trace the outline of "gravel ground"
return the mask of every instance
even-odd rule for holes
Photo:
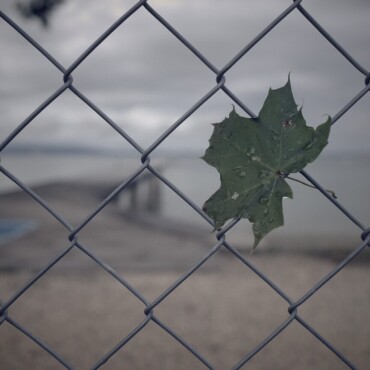
[[[58,265],[53,268],[11,306],[8,315],[36,335],[66,359],[76,369],[88,369],[143,320],[144,305],[122,286],[78,250],[72,250]],[[288,317],[288,304],[248,268],[226,251],[220,251],[200,269],[155,308],[155,315],[196,349],[217,369],[230,369]],[[189,268],[212,247],[214,236],[207,233],[181,233],[177,230],[162,229],[156,224],[142,224],[123,218],[112,204],[79,235],[79,240],[107,262],[149,300],[153,300]],[[366,250],[299,308],[299,315],[307,321],[360,369],[370,369],[370,327],[368,320],[370,310],[369,251]],[[24,218],[37,220],[41,226],[34,232],[0,247],[0,297],[4,302],[56,254],[67,246],[67,232],[24,195],[15,193],[1,197],[0,218]],[[285,251],[281,248],[275,253],[267,248],[252,255],[242,251],[245,256],[289,295],[294,300],[299,298],[341,261],[346,252],[314,253]],[[348,369],[343,363],[295,320],[243,368],[256,370],[273,369]],[[154,322],[150,323],[101,368],[106,369],[159,369],[206,369],[200,362]],[[0,327],[0,369],[58,369],[63,367],[25,336],[5,321]],[[96,200],[106,189],[67,189],[62,183],[37,189],[38,193],[75,225],[96,205]]]

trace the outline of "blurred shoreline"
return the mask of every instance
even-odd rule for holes
[[[7,153],[2,156],[2,165],[34,190],[49,193],[45,189],[62,188],[54,198],[60,196],[62,202],[69,197],[67,193],[77,187],[80,197],[75,199],[74,208],[85,193],[95,193],[96,197],[89,200],[92,209],[141,166],[140,155],[112,153],[99,154],[86,151],[76,152],[72,150],[66,154],[57,147],[53,153],[48,148],[40,149],[37,153],[24,149]],[[291,182],[295,200],[284,201],[285,225],[268,235],[261,246],[273,249],[314,249],[318,251],[333,249],[350,250],[360,243],[360,230],[355,226],[332,204],[317,191]],[[127,188],[119,194],[117,212],[133,222],[144,224],[148,227],[152,224],[162,224],[164,228],[175,230],[181,233],[182,229],[198,231],[211,234],[211,229],[207,222],[171,190],[154,177],[150,180],[150,173],[145,170],[142,176],[148,176],[148,181],[139,182],[136,198],[136,211],[129,206],[133,201],[133,192]],[[307,166],[308,172],[325,187],[333,189],[337,193],[340,202],[365,224],[370,218],[370,209],[364,200],[367,196],[370,179],[369,163],[370,153],[361,151],[351,155],[343,153],[339,154],[324,153],[321,159]],[[219,187],[219,176],[216,170],[208,165],[193,153],[178,153],[170,156],[163,154],[153,156],[151,164],[156,168],[199,207]],[[234,244],[248,249],[253,243],[253,237],[249,221],[245,220],[236,225],[228,234],[229,240]],[[1,174],[0,187],[0,195],[10,194],[19,191],[18,187]],[[153,203],[153,198],[158,205],[154,217],[146,212],[147,204]],[[22,209],[16,217],[22,218]],[[153,183],[156,188],[153,194]]]
[[[140,209],[134,211],[127,209],[127,204],[123,204],[116,197],[103,210],[84,227],[78,235],[80,241],[85,242],[119,268],[146,270],[178,269],[183,266],[190,266],[195,257],[200,258],[217,242],[215,234],[210,226],[205,223],[200,225],[166,217],[160,211],[150,212]],[[0,247],[0,270],[11,271],[21,269],[37,269],[42,259],[52,256],[68,244],[69,231],[65,228],[26,193],[21,190],[14,190],[6,194],[0,194],[0,222],[24,222],[32,225],[16,237],[2,243]],[[40,196],[61,216],[75,227],[82,223],[109,194],[117,187],[118,183],[104,182],[99,183],[81,182],[56,182],[36,186],[32,189]],[[314,258],[327,259],[339,263],[357,245],[340,243],[336,237],[324,244],[307,246],[307,239],[304,244],[294,235],[284,242],[266,243],[251,255],[252,237],[245,228],[235,235],[232,231],[228,233],[226,240],[248,257],[283,255],[308,255]],[[89,264],[77,258],[71,262],[68,268],[85,268]],[[357,258],[355,262],[370,263],[370,254],[362,253],[361,258]],[[226,250],[222,248],[220,252],[227,255]]]

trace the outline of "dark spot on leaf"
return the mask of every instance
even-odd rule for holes
[[[282,124],[284,128],[290,128],[294,127],[295,124],[294,124],[292,119],[290,118],[288,119],[283,121]]]

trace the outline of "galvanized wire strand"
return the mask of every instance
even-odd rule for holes
[[[144,149],[129,135],[117,124],[106,114],[96,105],[76,88],[73,84],[70,88],[71,91],[78,97],[89,107],[95,112],[107,123],[122,137],[130,144],[140,153],[144,153]]]
[[[169,23],[152,7],[148,3],[144,3],[144,8],[156,19],[169,31],[182,43],[196,56],[212,71],[217,75],[220,71],[196,48],[179,32]]]
[[[235,248],[225,241],[224,246],[236,257],[268,285],[279,295],[286,301],[291,304],[293,304],[293,302],[285,292],[279,287],[270,279],[255,266],[244,256]]]
[[[20,324],[16,321],[9,317],[7,317],[6,321],[15,328],[21,332],[34,342],[48,353],[64,367],[69,370],[74,370],[74,368],[64,359],[53,349],[52,349],[41,340],[34,335],[34,334],[27,330],[24,326]]]
[[[73,81],[71,77],[69,80],[68,80],[55,92],[46,100],[17,127],[0,145],[0,152],[23,130],[29,123],[43,111],[56,99],[67,89],[69,88]]]
[[[294,312],[290,314],[289,318],[287,319],[273,331],[272,331],[270,335],[266,338],[256,347],[251,351],[232,368],[232,370],[237,370],[241,368],[259,352],[266,346],[274,339],[285,329],[290,325],[295,318],[296,314],[296,310]]]
[[[44,56],[58,69],[62,72],[64,73],[65,72],[65,68],[51,55],[35,40],[19,26],[9,17],[3,12],[2,12],[0,8],[0,18],[1,18],[6,22],[24,38],[33,46]]]
[[[356,248],[338,265],[328,274],[323,278],[312,288],[305,294],[293,304],[288,308],[288,312],[291,313],[317,292],[321,288],[330,280],[340,271],[345,267],[358,255],[366,248],[369,242],[370,236],[369,234],[365,239],[363,243]]]
[[[365,96],[368,91],[369,93],[370,87],[370,86],[368,83],[367,86],[362,90],[349,102],[334,116],[332,118],[332,124],[333,124],[340,118],[351,108],[363,97]]]
[[[148,166],[150,162],[150,158],[146,158],[145,162],[131,175],[119,186],[103,200],[100,204],[86,219],[81,222],[79,226],[75,228],[69,236],[69,239],[72,240],[79,231],[84,227],[104,208],[124,189],[130,185],[133,181],[139,177]]]
[[[92,251],[87,247],[79,242],[77,242],[75,246],[85,254],[109,274],[117,281],[120,283],[128,290],[139,300],[145,305],[148,306],[150,305],[150,302],[136,289],[127,281],[118,274],[113,268],[103,261]]]
[[[6,169],[4,166],[0,165],[0,172],[2,173],[10,180],[14,183],[39,204],[50,214],[60,223],[64,226],[67,230],[72,231],[72,226],[61,216],[57,213],[38,195],[31,189],[27,186],[20,180]]]
[[[207,261],[221,248],[225,240],[224,235],[217,244],[202,258],[195,263],[193,267],[180,277],[168,288],[162,293],[149,305],[144,309],[144,314],[148,314],[151,311],[160,303],[167,297],[187,279]]]
[[[215,370],[216,368],[209,363],[203,356],[190,345],[186,342],[172,330],[157,318],[153,315],[152,320],[154,322],[160,327],[164,330],[170,335],[178,342],[184,346],[189,352],[201,362],[209,369],[211,370]]]
[[[296,315],[295,319],[317,339],[325,346],[334,354],[345,364],[350,368],[350,369],[355,370],[358,368],[350,361],[338,350],[327,340],[320,334],[310,325],[305,322],[299,315]]]
[[[120,26],[144,4],[148,0],[140,0],[133,6],[122,16],[107,30],[97,39],[90,45],[86,51],[82,53],[78,59],[65,71],[64,78],[65,83],[69,78],[71,74],[90,54],[109,36]]]
[[[8,315],[8,311],[5,309],[4,311],[3,309],[0,315],[0,327],[6,319]],[[1,308],[3,304],[3,303],[0,299],[0,310]]]
[[[365,85],[369,85],[370,81],[370,72],[369,72],[366,77],[364,83],[365,81]]]
[[[187,111],[171,126],[151,145],[146,149],[141,158],[142,162],[144,162],[149,154],[161,144],[172,132],[176,129],[190,116],[200,107],[216,93],[225,83],[225,79],[220,80],[214,88],[213,88],[200,99]]]
[[[298,4],[297,8],[306,19],[321,33],[321,35],[325,37],[347,60],[359,71],[366,76],[370,73],[340,45],[320,24],[316,21],[314,17],[312,17],[308,11],[306,11],[302,4]]]
[[[151,14],[169,31],[185,46],[196,56],[212,71],[217,75],[219,74],[219,70],[196,48],[180,33],[169,23],[153,8],[147,3],[144,6],[149,12]],[[224,85],[221,88],[232,100],[250,116],[253,117],[254,115],[248,107],[235,95]]]
[[[147,324],[151,321],[153,314],[151,311],[146,318],[138,325],[121,341],[97,362],[91,367],[91,370],[95,370],[106,364],[107,361],[132,339],[142,330],[144,329]]]
[[[150,165],[149,164],[148,169],[153,175],[154,175],[164,184],[176,194],[187,204],[196,212],[206,221],[213,227],[214,227],[214,223],[212,219],[194,202],[188,197],[174,184],[170,181],[157,170]]]
[[[61,252],[43,268],[26,284],[20,289],[9,299],[1,305],[0,310],[0,316],[19,298],[31,287],[42,277],[56,264],[67,254],[72,250],[76,243],[74,240],[70,245]]]
[[[267,35],[274,28],[301,3],[302,0],[295,0],[288,8],[277,17],[262,31],[246,46],[226,64],[219,72],[215,81],[219,81],[224,74],[232,67],[249,51]]]
[[[328,192],[311,176],[304,170],[303,170],[299,172],[326,197],[332,203],[348,218],[357,226],[362,230],[364,230],[365,226],[351,213],[336,199]]]
[[[230,221],[231,222],[226,223],[226,224],[223,228],[219,229],[216,235],[216,239],[219,240],[220,240],[225,236],[227,232],[233,228],[241,219],[242,218],[235,218]]]

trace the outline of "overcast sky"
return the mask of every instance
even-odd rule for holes
[[[74,83],[79,89],[125,130],[141,145],[146,147],[215,85],[215,75],[142,7],[118,29],[73,72]],[[364,87],[364,76],[333,48],[296,9],[235,65],[226,75],[227,86],[255,113],[259,112],[270,86],[276,88],[285,84],[289,71],[297,104],[303,104],[303,112],[309,125],[317,125],[325,120],[325,114],[334,115]],[[279,14],[292,3],[288,0],[253,1],[239,0],[149,0],[149,4],[201,51],[217,68],[221,68]],[[1,141],[45,99],[62,85],[62,74],[0,18],[0,104],[1,118],[0,133]],[[13,0],[1,0],[0,9],[18,23],[62,64],[67,67],[107,28],[136,2],[125,0],[93,0],[75,1],[67,0],[51,15],[49,27],[45,29],[37,19],[25,19],[18,13]],[[82,145],[96,145],[129,147],[108,125],[70,92],[66,91],[60,98],[43,112],[15,139],[14,144],[20,145],[29,142]],[[370,69],[370,4],[368,0],[305,0],[302,4],[339,42],[365,68]],[[232,101],[220,90],[161,145],[162,149],[193,149],[200,152],[206,148],[212,131],[211,123],[220,121],[230,112]],[[335,124],[327,151],[369,149],[370,125],[369,93],[355,107]]]

